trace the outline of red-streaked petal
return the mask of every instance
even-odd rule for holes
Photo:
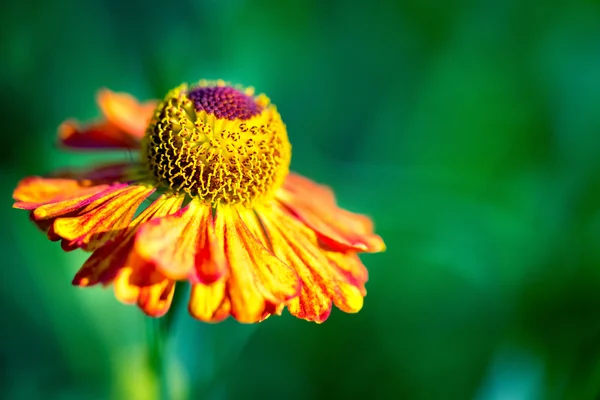
[[[331,265],[326,255],[320,247],[314,232],[295,219],[275,209],[271,212],[261,212],[260,215],[267,232],[275,254],[294,269],[302,279],[302,289],[299,297],[289,302],[288,307],[291,314],[303,319],[314,321],[320,323],[327,319],[331,310],[332,301],[339,308],[346,312],[357,312],[363,306],[363,297],[359,288],[351,284],[338,269]]]
[[[118,185],[109,186],[100,191],[92,191],[83,195],[75,192],[74,196],[70,196],[63,200],[48,202],[35,208],[32,213],[32,218],[34,221],[49,220],[54,218],[66,216],[72,213],[76,213],[85,209],[89,210],[94,208],[102,202],[110,199],[129,186],[128,184],[116,184]],[[102,188],[102,185],[94,188]]]
[[[98,150],[119,149],[135,149],[139,148],[139,139],[118,128],[110,122],[106,121],[102,121],[81,126],[79,123],[73,120],[67,120],[60,125],[58,129],[58,137],[61,144],[66,147],[76,149],[94,149]]]
[[[189,279],[194,283],[200,283],[209,284],[218,280],[228,271],[223,251],[223,243],[218,243],[215,233],[211,207],[194,200],[176,214],[147,223],[140,229],[137,235],[135,250],[138,256],[155,266],[163,275],[176,280]]]
[[[155,188],[135,185],[131,185],[98,199],[84,208],[73,216],[58,218],[54,221],[53,228],[55,233],[68,243],[68,248],[80,247],[86,250],[94,250],[115,237],[125,228],[129,225],[137,209],[146,198],[155,191]]]
[[[77,203],[80,199],[89,198],[108,189],[110,185],[101,185],[89,187],[81,186],[79,182],[69,179],[31,177],[24,179],[14,191],[13,198],[18,201],[12,205],[16,209],[32,210],[46,205],[67,202]]]
[[[278,224],[282,221],[276,221],[272,218],[263,217],[262,221],[268,233],[275,255],[289,265],[296,271],[302,282],[302,288],[299,296],[288,303],[288,308],[291,314],[299,318],[320,323],[325,321],[330,315],[332,304],[331,296],[328,294],[326,284],[333,284],[331,277],[326,277],[325,282],[315,271],[326,267],[327,261],[318,251],[313,254],[299,246],[305,245],[307,241],[299,232],[294,233],[295,241],[290,243],[291,239],[286,237],[290,232],[284,232],[289,226],[279,228]],[[314,250],[314,246],[310,245],[311,249]],[[260,215],[265,216],[267,212]]]
[[[330,251],[323,251],[329,261],[330,265],[338,271],[348,283],[359,288],[363,296],[367,294],[364,286],[368,279],[368,271],[356,253],[342,253]]]
[[[178,211],[183,200],[183,196],[171,196],[162,195],[140,213],[125,231],[124,229],[121,236],[99,248],[92,254],[80,269],[73,280],[73,284],[79,286],[91,286],[99,283],[110,284],[120,271],[127,270],[119,276],[119,281],[115,280],[115,291],[123,292],[129,292],[129,295],[117,296],[123,302],[135,302],[140,289],[135,285],[137,292],[128,285],[133,268],[126,266],[133,246],[136,231],[141,224],[154,218],[158,218]],[[132,300],[126,301],[131,295],[132,290],[136,292]]]
[[[244,223],[240,213],[252,213],[252,211],[221,207],[217,211],[215,226],[216,236],[225,238],[225,252],[230,268],[230,277],[228,283],[231,306],[231,314],[241,322],[256,322],[262,319],[265,310],[269,304],[277,305],[287,301],[297,296],[300,288],[298,277],[294,271],[276,257],[254,237]]]
[[[13,198],[18,202],[12,207],[31,210],[47,203],[62,201],[69,198],[81,196],[106,189],[111,184],[128,181],[135,175],[136,166],[129,163],[121,163],[117,164],[111,164],[81,171],[69,170],[59,172],[50,177],[33,176],[25,178],[19,182],[13,193]]]
[[[117,235],[119,230],[127,226],[140,203],[156,189],[139,185],[117,184],[112,186],[102,185],[82,189],[67,196],[57,195],[49,202],[43,203],[18,203],[14,205],[24,208],[32,209],[31,218],[41,229],[48,232],[48,237],[52,240],[63,239],[63,250],[68,251],[80,247],[89,250],[93,250]]]
[[[263,314],[262,318],[257,322],[262,322],[268,318],[272,315],[276,315],[281,316],[282,314],[283,308],[284,310],[286,304],[282,303],[278,305],[276,305],[268,304]]]
[[[385,250],[385,244],[379,236],[373,233],[373,226],[371,221],[368,217],[350,212],[338,207],[333,200],[333,195],[315,183],[310,190],[311,184],[306,178],[301,179],[296,176],[277,192],[277,198],[289,211],[293,215],[316,233],[320,241],[326,246],[336,251],[352,251],[377,252]],[[294,185],[298,183],[298,189]]]
[[[201,283],[193,284],[188,305],[189,312],[193,317],[202,321],[211,322],[218,322],[223,320],[229,316],[231,308],[231,304],[226,292],[226,282],[224,278],[207,286]]]
[[[142,103],[127,93],[113,92],[108,89],[102,89],[98,92],[97,101],[99,106],[107,120],[122,131],[127,133],[139,141],[143,136],[158,102],[154,100]]]

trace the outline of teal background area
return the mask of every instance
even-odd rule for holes
[[[343,207],[372,217],[389,250],[362,258],[371,273],[365,305],[360,314],[346,315],[336,309],[326,323],[319,325],[295,319],[288,314],[257,325],[241,325],[232,320],[216,325],[201,324],[178,312],[168,348],[171,399],[470,399],[477,400],[600,399],[600,3],[595,0],[520,1],[429,0],[375,1],[216,1],[198,2],[27,0],[2,3],[0,16],[1,214],[0,343],[0,399],[153,399],[158,386],[147,366],[145,354],[147,321],[138,309],[118,303],[110,290],[72,288],[70,281],[88,255],[80,251],[66,253],[39,233],[23,211],[11,209],[11,192],[21,177],[49,173],[57,167],[90,165],[100,160],[130,160],[132,153],[82,154],[59,151],[55,141],[56,127],[67,117],[89,120],[99,116],[93,97],[100,87],[129,92],[142,99],[160,97],[180,82],[220,78],[254,87],[270,97],[284,117],[293,146],[292,169],[332,187]]]

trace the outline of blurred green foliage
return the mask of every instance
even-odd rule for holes
[[[0,230],[2,265],[0,300],[2,307],[0,397],[4,399],[151,399],[156,383],[145,365],[145,319],[136,308],[118,304],[110,290],[72,288],[69,281],[87,256],[83,252],[65,253],[36,230],[23,211],[12,210],[10,194],[21,177],[104,159],[128,159],[131,154],[96,155],[65,153],[55,147],[55,128],[66,118],[92,119],[98,115],[92,96],[100,86],[132,93],[141,98],[159,97],[181,82],[220,78],[253,86],[269,95],[284,117],[294,149],[292,168],[334,188],[343,207],[372,216],[389,249],[386,253],[363,257],[371,273],[365,307],[357,316],[335,312],[323,326],[296,320],[287,315],[248,327],[229,320],[219,325],[204,325],[179,312],[169,346],[173,396],[212,399],[323,399],[328,398],[525,400],[544,399],[596,399],[600,397],[600,4],[596,1],[541,1],[501,0],[435,2],[431,0],[291,2],[238,0],[195,2],[26,0],[3,3],[0,28],[2,141],[0,214],[4,229]]]

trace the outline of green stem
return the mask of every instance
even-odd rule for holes
[[[160,318],[147,318],[148,323],[147,328],[148,358],[149,367],[154,376],[159,399],[171,399],[172,395],[168,367],[168,346],[169,336],[172,331],[176,315],[179,311],[179,306],[187,291],[186,282],[178,282],[176,285],[173,300],[169,312],[164,316]]]

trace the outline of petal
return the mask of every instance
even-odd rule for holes
[[[284,310],[286,304],[282,303],[278,305],[276,305],[268,304],[266,308],[260,321],[258,322],[261,322],[265,320],[271,316],[272,315],[276,315],[281,316],[282,314],[283,308]]]
[[[139,294],[137,301],[138,306],[148,315],[152,317],[159,317],[164,315],[170,307],[173,297],[175,286],[175,281],[165,278],[161,281],[153,285],[141,288]]]
[[[129,279],[133,269],[127,266],[127,261],[133,247],[135,234],[139,225],[147,221],[176,212],[180,207],[184,197],[162,195],[141,213],[119,237],[94,251],[78,272],[73,280],[73,284],[79,286],[91,286],[99,283],[108,284],[116,278],[120,271],[127,270],[121,274],[115,282],[115,292],[130,292],[135,291],[129,286]],[[128,302],[136,302],[137,294]],[[123,295],[124,303],[131,296]]]
[[[82,186],[81,183],[70,179],[30,177],[21,181],[13,193],[13,198],[18,201],[12,205],[15,208],[29,210],[33,210],[42,206],[71,200],[76,203],[77,199],[89,197],[104,191],[109,188],[109,185],[100,185],[89,187]]]
[[[82,170],[74,169],[66,169],[60,170],[53,174],[53,177],[73,179],[89,185],[105,184],[121,182],[127,182],[140,179],[144,174],[144,166],[140,163],[133,163],[129,162],[113,163],[94,167],[94,168]]]
[[[168,310],[172,301],[174,290],[174,282],[152,270],[145,269],[141,271],[138,265],[131,262],[131,253],[137,228],[146,221],[176,212],[180,207],[184,196],[170,196],[162,195],[139,215],[121,235],[115,240],[96,250],[76,275],[73,281],[73,285],[90,286],[99,283],[108,284],[114,282],[115,297],[125,303],[131,304],[136,303],[149,316],[158,317],[164,315]],[[140,281],[150,282],[140,286]]]
[[[106,119],[81,127],[75,120],[69,120],[60,125],[58,133],[60,143],[66,147],[80,149],[137,149],[148,125],[157,104],[156,100],[140,104],[132,95],[124,93],[116,93],[104,88],[97,94],[97,101]]]
[[[67,190],[62,194],[52,193],[52,189],[43,193],[38,191],[39,197],[37,200],[44,200],[41,202],[18,202],[14,204],[14,207],[31,210],[30,217],[42,231],[47,232],[48,238],[54,242],[61,239],[60,235],[56,232],[54,225],[55,219],[62,216],[69,216],[76,215],[77,211],[86,207],[101,198],[109,196],[114,192],[128,185],[124,184],[111,186],[105,185],[94,186],[89,188],[83,188],[71,193]],[[58,188],[63,187],[63,182],[51,182]],[[48,185],[48,179],[44,182]],[[28,195],[30,200],[33,197]]]
[[[256,322],[262,319],[265,310],[269,304],[277,305],[287,301],[297,296],[300,290],[298,277],[294,271],[271,253],[259,240],[254,237],[244,223],[240,214],[252,213],[252,211],[232,208],[220,207],[217,211],[215,229],[217,236],[225,238],[225,252],[230,268],[230,277],[228,281],[232,315],[241,322]],[[248,214],[243,218],[251,218]]]
[[[202,321],[211,322],[218,322],[223,320],[230,315],[231,304],[226,294],[226,281],[223,279],[209,285],[200,283],[192,285],[191,295],[188,306],[189,311],[192,316]]]
[[[372,252],[377,252],[385,250],[385,244],[379,236],[373,233],[373,226],[371,221],[368,217],[350,212],[340,208],[335,203],[332,194],[321,186],[310,182],[305,178],[301,179],[294,175],[277,193],[277,198],[290,212],[294,216],[315,232],[322,243],[333,250],[344,252],[350,250]]]
[[[112,164],[82,171],[64,171],[48,178],[36,176],[26,178],[20,181],[13,193],[13,198],[18,202],[12,207],[30,210],[49,202],[57,202],[71,197],[74,195],[81,195],[88,194],[95,191],[98,192],[108,187],[107,184],[122,182],[134,177],[136,166],[129,163],[120,163],[118,164]]]
[[[332,190],[326,186],[318,184],[301,175],[290,172],[287,176],[284,183],[284,189],[289,192],[290,192],[299,197],[317,198],[322,202],[335,204],[335,196]]]
[[[215,233],[211,207],[203,204],[199,201],[193,200],[184,209],[173,215],[152,221],[144,225],[137,234],[135,250],[136,254],[147,262],[152,264],[164,275],[174,280],[189,279],[195,283],[199,282],[209,284],[221,278],[227,271],[222,242],[218,243]]]
[[[288,304],[288,308],[291,314],[303,319],[314,321],[320,323],[327,319],[331,311],[332,301],[337,307],[346,312],[357,312],[363,306],[363,298],[360,288],[348,281],[338,268],[330,263],[325,253],[319,246],[316,235],[308,228],[292,217],[288,216],[281,210],[274,209],[270,212],[261,212],[260,215],[273,247],[274,253],[296,271],[302,280],[302,290],[299,297]]]
[[[53,228],[55,233],[68,243],[68,248],[80,247],[86,250],[94,250],[115,237],[125,228],[129,225],[137,209],[148,196],[156,190],[154,188],[140,185],[132,185],[108,193],[83,207],[79,206],[77,211],[73,211],[74,215],[58,218],[54,221]],[[34,210],[34,215],[38,214],[38,210],[43,210],[46,205]]]
[[[135,304],[139,296],[141,288],[131,283],[131,279],[130,278],[133,271],[132,268],[121,268],[117,273],[117,275],[114,279],[114,292],[117,299],[123,303],[128,304]]]
[[[338,271],[343,276],[345,281],[359,288],[364,297],[365,293],[364,285],[368,280],[368,271],[356,253],[342,253],[330,251],[323,251],[329,261],[330,265]]]
[[[140,140],[143,136],[155,109],[158,103],[157,101],[153,100],[144,103],[140,103],[132,96],[126,93],[113,92],[108,89],[101,89],[97,96],[97,101],[106,119],[119,129],[129,134],[134,138]]]
[[[58,129],[58,136],[60,144],[68,148],[79,149],[135,149],[139,148],[139,140],[135,137],[120,129],[108,121],[103,121],[94,123],[81,127],[79,123],[73,120],[67,120],[60,125]]]
[[[105,201],[117,195],[121,190],[125,189],[130,185],[124,184],[119,184],[111,186],[104,186],[102,185],[93,187],[90,191],[76,192],[71,195],[63,199],[59,197],[57,200],[54,199],[35,208],[32,214],[32,218],[36,221],[53,219],[59,217],[69,215],[85,209],[89,210],[95,208],[99,202]]]

